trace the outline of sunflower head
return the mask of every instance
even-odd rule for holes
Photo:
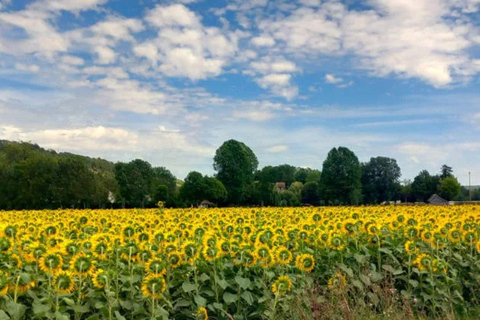
[[[62,270],[57,273],[53,281],[54,290],[58,293],[65,294],[72,292],[74,288],[74,283],[73,274],[69,271]]]
[[[347,282],[345,277],[342,273],[337,271],[329,280],[328,283],[328,288],[333,291],[344,291],[347,285]]]
[[[314,257],[310,254],[302,254],[297,256],[295,263],[296,267],[301,270],[305,272],[310,272],[314,269],[315,265]]]
[[[102,289],[109,283],[111,278],[112,278],[111,273],[112,272],[104,271],[103,269],[99,269],[93,273],[91,278],[93,283],[96,288]]]
[[[292,283],[290,278],[287,276],[280,276],[272,285],[272,292],[276,295],[284,295],[289,291],[290,291],[292,287]]]
[[[203,307],[200,307],[197,311],[195,315],[196,320],[207,320],[208,318],[207,310]]]
[[[141,288],[142,292],[143,295],[149,298],[153,299],[157,299],[162,297],[162,293],[164,292],[166,288],[166,284],[164,279],[162,275],[149,274],[144,280]]]
[[[76,275],[86,275],[90,273],[94,270],[94,267],[92,258],[82,253],[79,254],[73,257],[70,263],[70,270]]]

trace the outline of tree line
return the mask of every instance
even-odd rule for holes
[[[367,163],[360,163],[354,152],[344,147],[332,148],[323,163],[322,170],[292,166],[287,164],[258,168],[258,159],[252,150],[242,142],[230,139],[217,149],[213,161],[214,175],[210,176],[194,171],[190,172],[183,181],[179,180],[165,167],[154,167],[146,161],[137,159],[127,163],[122,162],[114,163],[101,159],[43,149],[37,145],[23,142],[0,141],[0,209],[91,208],[122,207],[154,207],[160,200],[168,207],[180,207],[197,206],[206,200],[209,205],[228,206],[278,206],[379,204],[384,202],[401,200],[406,202],[425,201],[435,192],[447,200],[480,200],[480,190],[471,193],[457,182],[451,167],[444,165],[436,176],[425,170],[421,171],[413,180],[400,182],[401,171],[395,159],[384,157],[372,157]]]

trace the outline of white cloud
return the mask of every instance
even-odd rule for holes
[[[28,72],[37,73],[40,69],[38,65],[32,64],[28,65],[20,63],[16,63],[15,66],[16,69],[20,71],[24,71]]]
[[[181,3],[168,6],[158,5],[147,13],[146,18],[147,22],[158,29],[157,38],[151,39],[137,45],[133,49],[134,54],[139,57],[145,57],[151,64],[152,68],[172,77],[186,77],[192,80],[203,79],[219,75],[237,52],[237,46],[238,36],[234,33],[214,27],[204,27],[199,16]]]
[[[369,70],[378,77],[393,74],[401,77],[418,78],[436,87],[442,87],[458,81],[468,80],[472,75],[480,71],[473,62],[467,50],[475,44],[470,38],[475,28],[465,15],[460,18],[455,12],[455,8],[462,10],[478,10],[478,6],[468,2],[443,0],[414,0],[400,1],[376,0],[371,2],[372,10],[350,10],[343,4],[336,2],[325,2],[317,9],[303,7],[294,11],[287,17],[275,20],[269,19],[262,21],[259,25],[263,33],[271,36],[282,43],[279,47],[301,57],[312,57],[324,55],[341,55],[352,53],[360,57],[360,61],[354,61],[358,67]]]
[[[339,77],[336,77],[332,74],[326,74],[325,76],[325,80],[326,82],[331,84],[335,84],[343,82],[343,79]]]
[[[275,45],[275,40],[272,38],[273,37],[261,35],[263,36],[254,37],[251,41],[253,45],[260,47],[271,47]]]
[[[234,111],[233,114],[234,117],[240,119],[247,119],[252,121],[261,122],[269,120],[274,118],[275,116],[272,111],[268,110],[240,110],[238,111]]]
[[[116,59],[116,55],[114,51],[111,49],[105,46],[100,46],[102,47],[97,47],[95,50],[98,56],[97,62],[100,64],[109,64],[114,63]]]
[[[173,4],[175,5],[165,6],[157,5],[156,7],[148,12],[146,16],[146,20],[151,24],[157,27],[171,26],[192,27],[197,27],[200,25],[200,21],[196,14],[188,9],[187,7],[181,4]]]
[[[84,65],[85,61],[82,58],[70,55],[66,55],[61,58],[61,60],[62,62],[69,65],[79,66]]]
[[[289,149],[288,148],[286,145],[276,145],[268,148],[267,147],[267,151],[272,153],[276,153],[283,152]]]
[[[80,0],[82,1],[76,0],[43,0],[32,3],[34,4],[29,5],[29,9],[40,10],[57,11],[64,10],[69,11],[76,12],[84,10],[93,9],[108,2],[110,0]]]

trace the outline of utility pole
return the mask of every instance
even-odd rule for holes
[[[469,178],[469,199],[471,202],[472,198],[471,185],[471,173],[470,171],[468,172]]]

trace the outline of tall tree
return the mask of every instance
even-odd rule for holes
[[[319,188],[319,184],[316,182],[307,182],[303,187],[301,192],[302,202],[306,204],[317,205],[319,201],[320,197]]]
[[[437,192],[437,186],[440,178],[437,176],[432,176],[427,170],[423,170],[415,177],[411,187],[412,189],[412,196],[418,201],[422,202],[426,202],[431,195]]]
[[[453,200],[460,194],[461,188],[460,184],[456,178],[452,176],[448,176],[445,178],[441,179],[438,188],[439,195],[443,198],[450,201]]]
[[[362,179],[361,177],[363,199],[364,203],[375,204],[381,203],[385,201],[389,201],[396,200],[399,194],[400,188],[399,179],[401,175],[401,171],[395,159],[384,157],[372,157],[369,162],[362,164]]]
[[[126,205],[135,207],[139,206],[144,207],[147,201],[152,201],[153,197],[152,183],[153,181],[153,170],[150,164],[143,160],[137,159],[127,163],[116,163],[115,168],[116,178],[118,182],[120,194],[124,200]]]
[[[195,171],[191,171],[186,177],[183,184],[180,189],[180,196],[187,206],[193,205],[197,206],[201,201],[206,200],[217,203],[225,200],[227,196],[227,191],[223,184],[217,179],[212,177],[204,176],[200,173]]]
[[[441,173],[440,178],[443,179],[447,178],[448,177],[452,177],[453,175],[453,168],[445,164],[441,166]]]
[[[321,198],[329,202],[344,204],[358,204],[361,197],[361,167],[358,159],[354,152],[345,147],[338,147],[331,150],[323,164],[322,174],[320,181],[320,186]]]
[[[227,190],[228,194],[227,201],[231,204],[242,204],[246,198],[246,191],[250,186],[253,183],[254,173],[258,166],[258,161],[255,155],[251,149],[243,143],[235,140],[229,140],[221,144],[223,145],[216,150],[213,167],[217,172],[216,176],[223,184]]]

